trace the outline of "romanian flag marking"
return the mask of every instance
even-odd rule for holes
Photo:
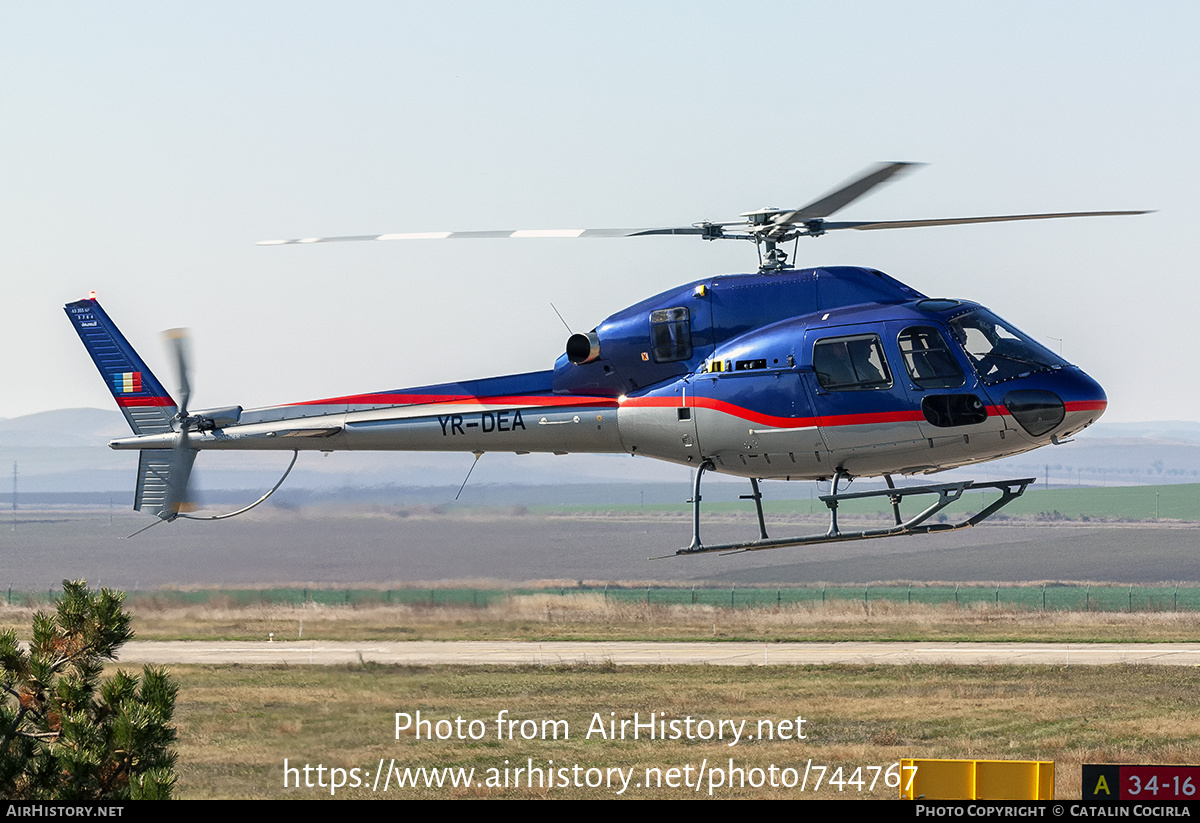
[[[114,388],[115,392],[123,394],[134,393],[142,391],[142,376],[140,372],[127,372],[114,374],[113,379]]]

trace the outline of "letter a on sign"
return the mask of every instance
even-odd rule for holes
[[[1115,793],[1119,791],[1121,784],[1120,766],[1115,764],[1084,764],[1082,768],[1082,778],[1081,783],[1084,799],[1119,799]],[[1089,791],[1088,786],[1094,787]]]

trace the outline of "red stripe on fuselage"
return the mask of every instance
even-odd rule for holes
[[[832,416],[824,416],[820,418],[820,425],[828,427],[856,425],[869,425],[887,423],[918,422],[925,420],[923,413],[918,410],[902,410],[898,411],[852,414],[848,414]]]
[[[757,424],[779,428],[808,428],[817,425],[817,419],[813,418],[772,416],[760,413],[723,401],[705,397],[693,397],[686,400],[686,405],[695,408],[706,408],[734,416]],[[670,397],[641,397],[639,398],[628,398],[622,403],[622,407],[646,408],[681,407],[685,404],[680,398]]]
[[[918,422],[924,420],[923,412],[914,409],[894,411],[836,415],[817,417],[784,417],[763,414],[723,401],[705,397],[691,397],[685,403],[695,408],[707,408],[737,417],[754,423],[783,429],[792,428],[807,428],[819,425],[827,427],[905,422]],[[643,397],[626,399],[621,406],[646,408],[667,407],[680,407],[685,402],[675,397]]]
[[[1107,405],[1107,400],[1097,400],[1093,401],[1071,401],[1064,403],[1067,412],[1086,411],[1102,411],[1106,409]]]

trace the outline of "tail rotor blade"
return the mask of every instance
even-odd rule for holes
[[[166,330],[163,335],[174,355],[179,388],[179,402],[180,414],[186,418],[190,397],[190,331],[184,328]]]
[[[174,446],[171,450],[166,479],[166,491],[163,509],[159,514],[160,518],[171,520],[181,512],[192,511],[195,507],[189,492],[190,476],[198,451],[188,447],[186,441],[186,432],[180,432]]]

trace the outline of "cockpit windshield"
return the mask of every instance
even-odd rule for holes
[[[964,348],[984,384],[993,385],[1032,373],[1070,365],[1067,361],[997,317],[986,309],[978,309],[952,319],[949,324],[956,339]]]

